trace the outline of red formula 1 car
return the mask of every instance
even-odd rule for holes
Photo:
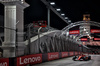
[[[84,61],[91,60],[91,56],[88,55],[84,55],[82,54],[78,56],[73,56],[72,60],[76,61],[79,60],[80,61]]]

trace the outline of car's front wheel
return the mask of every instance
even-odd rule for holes
[[[75,56],[73,56],[72,60],[76,61],[77,57]]]

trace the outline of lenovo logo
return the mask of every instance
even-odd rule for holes
[[[79,30],[71,30],[73,31],[69,31],[69,34],[79,34]]]
[[[0,66],[9,66],[9,58],[0,58]]]
[[[68,56],[68,52],[62,52],[62,57],[67,57]]]
[[[41,57],[34,57],[30,58],[26,58],[22,60],[22,58],[20,58],[20,64],[26,64],[36,62],[41,60]]]
[[[8,62],[2,62],[4,63],[0,63],[0,66],[8,66],[7,63]]]
[[[100,33],[100,29],[91,29],[91,33]]]
[[[53,53],[48,53],[48,59],[49,61],[52,60],[60,58],[59,57],[59,53],[57,52]]]
[[[49,59],[58,58],[58,54],[54,55],[49,55]]]
[[[73,52],[70,52],[70,56],[74,55]]]
[[[36,54],[34,55],[30,55],[19,57],[17,59],[17,66],[24,66],[28,64],[32,64],[41,63],[42,61],[42,54]]]

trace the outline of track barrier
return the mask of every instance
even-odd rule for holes
[[[0,66],[25,66],[29,64],[31,64],[31,65],[40,63],[49,61],[62,58],[68,57],[76,55],[79,55],[80,53],[81,52],[76,52],[70,51],[72,52],[55,52],[49,53],[37,54],[27,55],[13,58],[0,58]]]

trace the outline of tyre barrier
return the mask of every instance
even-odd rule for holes
[[[10,58],[0,58],[0,66],[25,66],[29,64],[31,65],[40,63],[53,60],[67,57],[71,56],[78,55],[81,53],[79,52],[53,52],[51,53],[37,54],[27,55],[18,57]]]

